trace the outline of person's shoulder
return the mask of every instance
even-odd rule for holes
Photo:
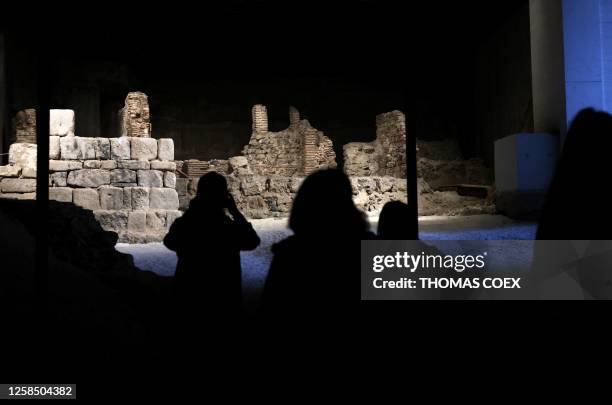
[[[295,251],[298,247],[300,243],[298,239],[295,235],[292,235],[272,245],[271,250],[275,255]]]

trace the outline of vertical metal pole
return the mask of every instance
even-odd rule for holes
[[[414,119],[410,113],[413,109],[409,97],[410,93],[406,87],[404,94],[404,113],[406,121],[406,154],[407,184],[408,204],[410,211],[409,223],[407,225],[412,240],[419,240],[418,207],[417,171],[417,157],[416,148],[417,150],[416,133],[414,130]]]
[[[0,31],[0,165],[3,165],[6,160],[5,155],[8,143],[8,131],[6,131],[8,114],[7,111],[7,90],[8,84],[6,72],[6,61],[7,55],[5,34]]]
[[[43,38],[37,45],[37,95],[36,118],[37,142],[37,177],[36,210],[37,223],[36,252],[36,292],[44,308],[47,295],[48,279],[48,204],[49,138],[50,82],[50,64],[48,51]]]

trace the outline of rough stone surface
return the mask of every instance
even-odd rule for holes
[[[37,169],[29,168],[24,168],[22,171],[21,177],[24,178],[34,178],[34,180],[37,176]]]
[[[50,136],[49,139],[49,159],[60,159],[60,137],[58,136]]]
[[[17,113],[13,120],[13,130],[16,142],[17,143],[27,143],[36,144],[36,109],[25,109]]]
[[[126,137],[119,138],[110,138],[111,154],[111,159],[116,160],[128,160],[131,158],[130,151],[130,139]]]
[[[83,167],[87,169],[100,169],[101,167],[101,161],[97,160],[87,160],[83,162]]]
[[[137,175],[138,179],[138,185],[142,187],[163,187],[163,172],[155,170],[139,170]]]
[[[271,132],[263,131],[263,127],[253,131],[249,144],[244,147],[243,153],[247,160],[252,173],[263,175],[300,176],[315,170],[336,167],[335,154],[331,140],[321,132],[312,127],[307,120],[303,120],[283,131],[277,132]]]
[[[82,169],[80,170],[70,171],[68,175],[67,181],[68,185],[77,187],[96,188],[100,186],[110,184],[110,172],[106,170],[98,169]]]
[[[176,162],[155,160],[150,162],[150,169],[154,170],[175,171],[176,171]]]
[[[166,224],[168,231],[170,227],[171,227],[175,220],[182,216],[182,212],[178,210],[169,210],[168,212],[167,210]]]
[[[96,138],[96,150],[95,148],[96,159],[103,160],[108,160],[112,159],[111,150],[111,143],[109,138]]]
[[[167,211],[163,210],[149,210],[146,214],[146,226],[148,231],[157,232],[161,231],[165,231],[167,226]]]
[[[103,229],[111,231],[122,231],[127,230],[128,226],[128,217],[129,215],[127,211],[117,211],[99,210],[94,211],[94,215],[96,219],[100,224]]]
[[[131,144],[131,159],[138,160],[150,160],[157,159],[158,153],[158,142],[156,139],[148,138],[133,138],[130,140]]]
[[[178,194],[177,194],[176,190],[168,188],[150,188],[150,201],[149,205],[151,209],[174,210],[178,210],[179,206]]]
[[[113,160],[102,160],[100,164],[100,168],[103,169],[108,170],[112,170],[117,168],[117,162]]]
[[[390,176],[401,178],[406,178],[406,127],[404,114],[398,111],[393,111],[388,113],[381,114],[376,117],[377,132],[375,141],[370,143],[349,143],[343,147],[344,159],[344,171],[350,176]]]
[[[131,170],[127,169],[115,169],[110,172],[110,180],[112,184],[119,183],[137,183],[137,175],[136,171]]]
[[[142,137],[149,138],[151,134],[150,113],[147,95],[141,92],[129,92],[126,98],[124,107],[119,112],[121,124],[121,137]]]
[[[49,186],[58,187],[66,187],[67,185],[67,172],[54,172],[49,175]]]
[[[66,187],[53,187],[49,189],[49,200],[52,200],[60,202],[69,202],[69,203],[73,201],[73,189]]]
[[[253,174],[249,165],[248,159],[244,156],[231,157],[228,161],[229,167],[229,175],[234,173],[239,176],[242,175],[248,175]]]
[[[126,160],[122,161],[117,161],[117,168],[121,169],[138,170],[149,170],[150,168],[150,163],[147,161],[129,160]]]
[[[147,220],[147,215],[146,211],[130,211],[128,217],[128,231],[132,232],[141,233],[146,233],[147,227],[146,228]]]
[[[79,161],[52,160],[49,160],[49,171],[65,171],[83,169],[83,163]]]
[[[73,110],[69,110],[51,109],[49,113],[50,113],[50,135],[63,137],[64,136],[75,136],[75,114]]]
[[[17,166],[23,169],[28,168],[32,169],[36,169],[37,165],[37,145],[33,144],[25,143],[15,143],[9,146],[9,164]]]
[[[174,143],[173,139],[168,138],[158,139],[158,159],[164,161],[170,161],[174,160]]]
[[[131,208],[134,210],[148,210],[150,206],[149,203],[149,197],[150,193],[148,188],[140,187],[133,187],[126,189],[130,194]]]
[[[36,191],[36,179],[5,178],[0,181],[0,190],[4,193],[30,193]]]
[[[124,203],[123,193],[123,189],[118,187],[108,186],[103,186],[98,189],[100,200],[100,208],[103,210],[120,210],[125,208]]]
[[[62,137],[60,140],[60,147],[61,159],[66,160],[79,160],[96,159],[97,142],[96,138],[72,137]]]
[[[13,165],[6,165],[4,166],[0,166],[0,177],[19,177],[21,173],[21,167]]]
[[[73,189],[73,200],[74,204],[80,207],[94,211],[100,209],[100,200],[98,192],[96,190],[88,188],[82,189]]]
[[[175,173],[167,171],[163,173],[163,177],[164,187],[175,189],[176,185],[176,177]]]

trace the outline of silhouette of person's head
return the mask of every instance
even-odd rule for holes
[[[368,224],[362,212],[358,210],[353,201],[353,193],[350,181],[342,171],[334,169],[329,169],[316,172],[305,179],[295,197],[289,222],[289,226],[296,235],[308,235],[306,236],[337,234],[353,234],[358,239],[363,232],[368,231]]]
[[[227,181],[225,177],[215,172],[209,172],[201,177],[198,182],[198,188],[197,193],[192,203],[205,206],[212,209],[221,209],[226,208],[228,196],[228,190]]]
[[[565,139],[561,157],[542,212],[538,232],[538,239],[573,239],[612,239],[612,217],[606,215],[608,204],[607,200],[593,193],[602,188],[610,166],[610,152],[612,148],[612,115],[588,108],[578,113],[571,125]]]
[[[380,214],[377,233],[379,238],[385,240],[408,240],[412,238],[410,234],[408,225],[410,216],[410,210],[407,204],[397,201],[386,203]]]

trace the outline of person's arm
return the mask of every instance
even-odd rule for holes
[[[239,210],[231,193],[228,197],[228,202],[227,207],[229,212],[232,217],[237,230],[236,240],[238,241],[239,249],[247,251],[252,250],[258,247],[260,243],[260,239],[253,227]]]

